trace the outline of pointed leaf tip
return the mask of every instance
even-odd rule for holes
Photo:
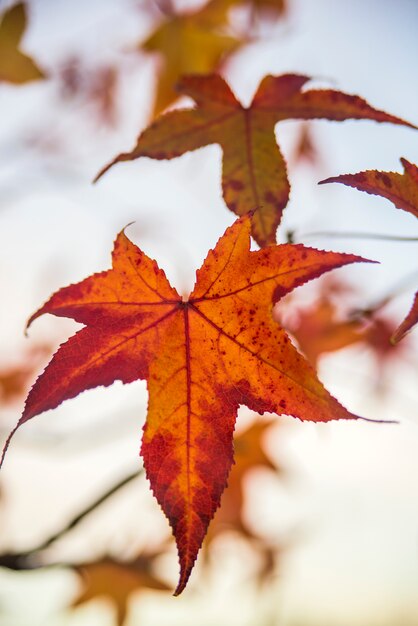
[[[8,448],[13,437],[16,432],[21,424],[20,420],[18,423],[11,432],[7,438],[5,443],[3,447],[0,459],[0,469],[2,468]]]

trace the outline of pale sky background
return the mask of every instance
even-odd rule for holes
[[[7,364],[28,343],[67,338],[76,324],[48,316],[36,321],[25,339],[22,332],[27,318],[58,288],[109,267],[111,246],[117,232],[133,220],[127,235],[159,263],[180,292],[192,289],[195,270],[234,218],[220,198],[220,149],[214,145],[167,163],[143,159],[115,167],[94,187],[90,180],[116,153],[130,149],[147,120],[154,67],[151,60],[132,51],[151,26],[133,0],[33,0],[24,49],[51,73],[66,59],[76,53],[92,65],[113,61],[122,69],[118,105],[121,121],[114,129],[99,128],[92,111],[81,102],[63,101],[53,80],[22,86],[0,85],[0,279],[1,285],[0,364]],[[268,591],[258,592],[247,580],[254,556],[238,541],[220,545],[218,563],[209,576],[198,566],[181,598],[149,593],[135,603],[129,625],[154,626],[393,626],[418,624],[418,501],[417,330],[402,362],[394,366],[389,391],[381,398],[374,393],[373,361],[364,350],[352,349],[321,360],[320,377],[337,398],[352,411],[371,418],[400,420],[398,425],[376,425],[364,423],[302,424],[286,417],[267,444],[272,455],[290,468],[288,482],[258,474],[249,481],[250,499],[249,518],[271,538],[291,541],[281,566],[281,578]],[[291,72],[309,74],[320,82],[366,98],[374,106],[418,124],[418,1],[406,0],[290,0],[290,17],[269,30],[264,40],[247,47],[230,61],[224,73],[238,96],[247,103],[264,74]],[[1,477],[4,502],[0,524],[1,546],[24,550],[54,531],[95,494],[136,465],[147,401],[144,382],[91,391],[24,426],[13,441]],[[389,202],[337,185],[317,187],[316,182],[329,176],[368,169],[400,170],[400,156],[418,164],[418,134],[409,129],[366,122],[314,122],[313,130],[323,158],[319,169],[289,167],[293,193],[278,234],[281,242],[288,227],[303,233],[317,230],[368,231],[414,236],[418,229],[413,216],[395,209]],[[0,570],[0,604],[9,610],[0,620],[2,626],[112,626],[111,613],[97,605],[69,614],[59,612],[78,585],[67,571],[17,575]],[[57,550],[60,558],[83,558],[87,550],[96,555],[108,548],[144,547],[166,523],[145,484],[120,496],[117,511],[111,504]],[[305,241],[309,245],[350,252],[381,261],[381,266],[361,266],[339,272],[360,285],[363,304],[372,304],[416,269],[416,245],[341,239]],[[286,156],[291,154],[296,123],[280,123],[275,132]],[[414,283],[388,309],[400,321],[411,306]],[[173,552],[161,565],[161,573],[174,587],[178,564]],[[20,406],[0,414],[2,439],[19,417]],[[0,0],[0,10],[11,4]]]

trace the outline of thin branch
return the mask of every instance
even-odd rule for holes
[[[322,231],[317,231],[299,234],[294,231],[288,231],[287,237],[292,243],[296,238],[302,240],[316,238],[338,238],[345,239],[343,238],[356,239],[366,239],[387,241],[400,242],[418,242],[418,237],[410,237],[385,234],[358,232],[344,232]]]
[[[0,567],[4,567],[15,570],[24,570],[39,567],[39,563],[32,558],[44,550],[68,533],[82,521],[86,517],[122,488],[142,474],[144,470],[142,468],[126,476],[111,487],[78,514],[69,521],[65,526],[31,550],[19,553],[7,553],[0,555]]]
[[[412,285],[416,285],[416,281],[418,280],[418,271],[416,270],[401,279],[399,282],[395,284],[387,291],[386,295],[382,297],[367,307],[353,310],[352,315],[354,318],[360,316],[370,316],[384,307],[388,304],[395,298],[407,290],[409,290]]]

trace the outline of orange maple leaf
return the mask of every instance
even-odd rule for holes
[[[78,606],[94,599],[105,598],[115,607],[118,626],[122,626],[126,619],[128,604],[131,595],[148,589],[153,590],[165,591],[169,589],[168,585],[155,576],[152,570],[152,564],[156,555],[143,556],[134,561],[122,562],[109,558],[104,558],[100,560],[78,566],[77,571],[82,576],[84,583],[84,589],[72,606]]]
[[[20,356],[18,362],[14,364],[10,364],[6,367],[0,368],[0,404],[10,404],[25,397],[28,391],[37,371],[39,371],[39,367],[47,361],[47,357],[50,357],[53,351],[51,346],[41,344],[25,351]]]
[[[317,250],[289,244],[272,246],[258,251],[250,251],[251,216],[244,216],[228,229],[197,273],[196,285],[188,300],[184,300],[168,282],[163,271],[121,232],[117,238],[113,254],[113,269],[93,276],[59,291],[31,318],[30,322],[45,312],[72,318],[86,326],[61,346],[30,392],[21,418],[5,445],[3,457],[12,436],[18,427],[36,415],[78,395],[82,391],[119,380],[126,383],[139,379],[147,379],[149,396],[148,413],[141,449],[146,473],[154,493],[169,521],[177,543],[181,572],[176,594],[184,590],[209,523],[217,508],[233,461],[232,437],[238,407],[241,403],[256,411],[290,415],[314,422],[356,418],[325,390],[312,368],[293,346],[284,330],[272,319],[273,304],[295,287],[336,267],[363,260],[357,256]]]
[[[301,350],[312,365],[316,368],[319,357],[325,353],[334,352],[364,340],[364,322],[360,319],[346,319],[339,317],[335,303],[325,292],[313,305],[297,311],[296,319],[292,320],[286,328],[295,338]]]
[[[0,82],[3,81],[19,84],[28,82],[34,80],[45,78],[44,74],[30,57],[21,52],[20,47],[21,40],[27,27],[27,21],[26,8],[25,4],[21,2],[12,7],[4,13],[0,25]]]
[[[418,218],[418,167],[401,157],[401,162],[404,168],[404,173],[378,171],[374,170],[365,171],[355,174],[340,175],[323,180],[319,184],[334,182],[342,183],[368,193],[381,196],[389,200],[398,208],[408,212]],[[416,292],[412,307],[405,319],[392,335],[392,342],[397,344],[418,322],[418,292]]]
[[[136,147],[130,152],[120,154],[97,175],[96,180],[114,164],[121,161],[128,161],[144,156],[156,159],[169,159],[177,157],[186,152],[214,143],[220,144],[223,151],[223,196],[228,207],[239,216],[254,210],[252,235],[261,247],[276,242],[276,230],[289,197],[290,186],[287,178],[285,161],[275,140],[274,128],[276,123],[288,119],[302,119],[323,118],[340,121],[348,119],[372,119],[379,122],[389,122],[414,127],[409,123],[371,107],[363,99],[332,90],[317,90],[301,91],[309,77],[289,74],[280,76],[268,76],[263,79],[249,108],[243,107],[236,99],[226,82],[218,75],[184,77],[178,87],[179,93],[192,97],[197,103],[197,108],[172,111],[160,117],[139,136]]]

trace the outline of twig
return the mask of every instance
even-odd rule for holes
[[[418,237],[409,237],[394,235],[373,233],[357,232],[343,232],[321,231],[312,232],[297,234],[297,239],[302,240],[316,238],[338,238],[345,239],[343,238],[358,239],[369,239],[389,241],[400,242],[418,242]],[[296,237],[295,231],[289,231],[286,236],[290,242],[294,241]]]
[[[384,307],[396,297],[411,287],[411,285],[415,285],[418,278],[418,271],[414,271],[406,276],[400,281],[388,290],[387,294],[367,307],[359,309],[354,309],[351,315],[355,318],[359,316],[370,316]]]
[[[65,526],[31,550],[19,553],[7,553],[0,555],[0,567],[4,567],[15,570],[24,570],[37,568],[40,564],[31,558],[47,548],[77,526],[81,521],[112,496],[127,484],[144,473],[142,468],[132,473],[120,480],[94,501],[86,508],[69,521]]]

